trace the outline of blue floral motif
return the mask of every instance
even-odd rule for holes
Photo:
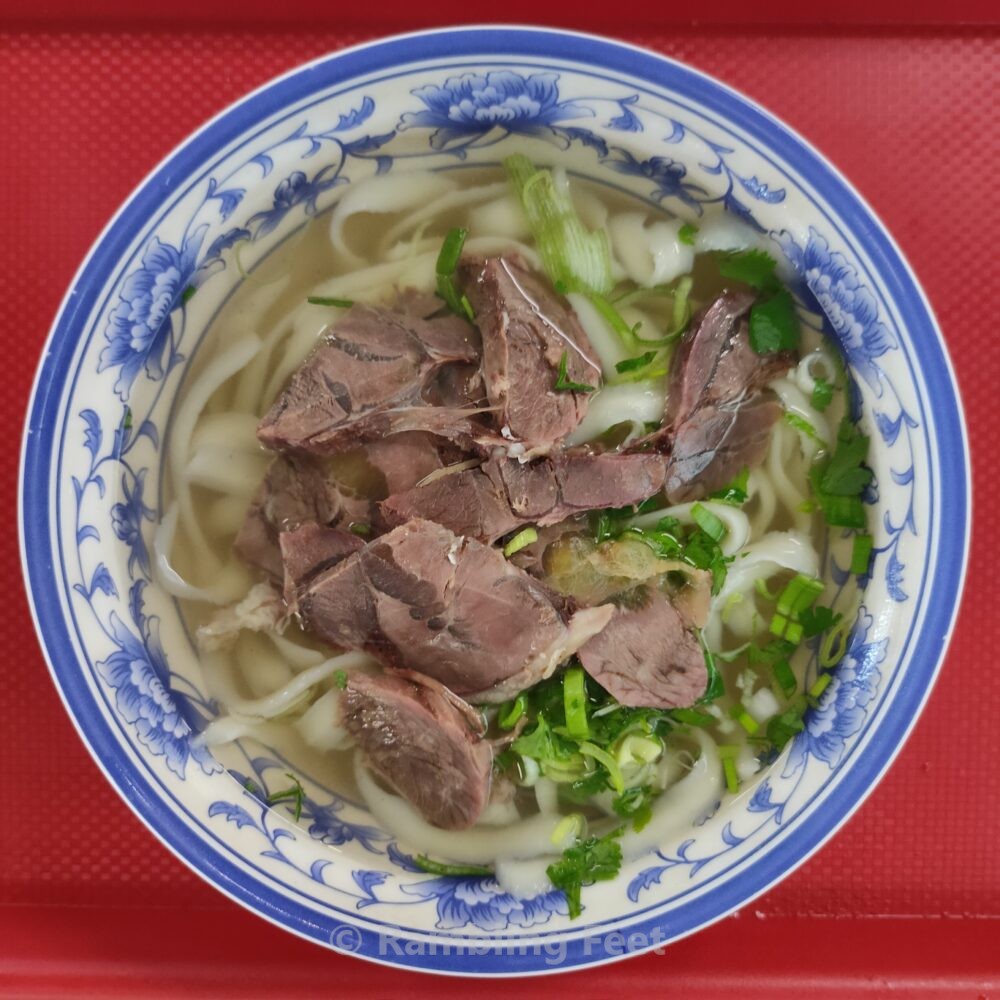
[[[171,314],[178,305],[196,270],[198,254],[208,227],[201,224],[177,249],[154,236],[144,253],[141,267],[126,277],[119,293],[119,302],[110,315],[105,332],[106,346],[101,352],[98,371],[120,368],[114,391],[123,401],[127,401],[133,384],[142,369],[153,382],[161,379],[173,360],[164,358],[173,329]]]
[[[280,182],[274,192],[272,208],[251,217],[248,224],[253,230],[253,239],[257,239],[273,231],[293,208],[299,205],[303,205],[307,214],[314,214],[317,209],[317,200],[320,194],[335,186],[347,183],[347,179],[338,173],[339,167],[327,166],[317,172],[310,181],[304,172],[297,170]]]
[[[451,876],[425,880],[401,887],[403,892],[436,901],[437,917],[437,929],[457,929],[471,925],[486,931],[500,931],[515,927],[525,928],[547,923],[553,914],[568,915],[568,908],[565,896],[561,891],[551,890],[527,899],[520,899],[503,890],[492,876],[476,877],[456,877]]]
[[[151,572],[149,556],[142,532],[142,521],[155,521],[155,511],[147,506],[143,500],[143,490],[147,469],[139,469],[133,480],[127,472],[122,476],[122,486],[124,501],[113,505],[111,510],[112,526],[115,535],[130,548],[128,567],[130,575],[134,575],[134,568],[137,562],[144,576],[148,578]]]
[[[112,612],[109,619],[112,636],[118,648],[106,659],[98,662],[96,666],[101,676],[116,691],[116,707],[124,720],[134,726],[138,740],[156,756],[164,756],[169,769],[183,779],[189,759],[193,759],[207,775],[222,769],[207,750],[191,744],[192,727],[169,690],[169,670],[159,637],[158,618],[146,616],[143,610],[144,581],[137,581],[130,590],[130,605],[138,634],[129,629],[116,613]]]
[[[541,133],[566,120],[593,116],[593,110],[580,104],[559,101],[558,73],[538,73],[526,76],[507,70],[483,74],[469,73],[446,79],[442,86],[426,85],[411,92],[424,103],[426,110],[403,114],[399,130],[417,127],[436,129],[430,140],[431,148],[439,150],[454,140],[482,136],[497,126],[509,133],[533,135]]]
[[[376,842],[387,840],[387,835],[377,828],[370,825],[351,823],[338,814],[342,812],[346,802],[341,798],[335,797],[323,805],[308,797],[302,802],[302,817],[309,822],[308,831],[311,837],[331,846],[339,846],[353,840],[372,853],[380,853],[379,849],[375,846]]]
[[[654,182],[653,197],[660,201],[670,198],[676,198],[700,214],[702,210],[701,204],[694,195],[706,193],[704,188],[685,180],[687,176],[687,167],[669,157],[655,156],[645,160],[639,160],[627,150],[614,146],[602,162],[617,172],[629,175],[644,177]]]
[[[830,250],[827,240],[814,228],[810,226],[807,244],[802,248],[787,231],[776,235],[777,242],[815,297],[837,334],[849,362],[877,394],[881,395],[881,370],[874,364],[874,360],[897,346],[895,338],[887,326],[880,320],[876,301],[870,290],[862,284],[855,269],[840,252]]]
[[[831,682],[821,696],[817,706],[806,714],[805,729],[794,741],[785,771],[786,775],[792,774],[805,764],[806,755],[812,755],[833,768],[837,767],[845,751],[848,739],[860,731],[864,723],[870,703],[874,700],[881,677],[878,667],[885,659],[888,645],[888,637],[867,642],[874,618],[862,607],[844,656],[838,665]]]

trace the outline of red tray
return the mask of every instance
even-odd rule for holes
[[[881,215],[915,268],[937,311],[962,387],[971,438],[978,505],[966,598],[942,677],[914,734],[883,784],[834,841],[788,880],[739,914],[667,950],[601,969],[571,974],[557,985],[587,995],[662,993],[668,985],[691,998],[737,992],[743,997],[876,994],[985,996],[1000,988],[1000,767],[995,736],[1000,705],[1000,579],[992,546],[1000,537],[1000,451],[996,426],[1000,388],[1000,283],[996,266],[1000,200],[991,190],[1000,148],[997,106],[1000,60],[997,6],[952,0],[927,12],[885,11],[886,28],[871,3],[839,11],[840,27],[803,25],[802,5],[771,3],[758,27],[724,27],[719,21],[746,21],[748,5],[716,4],[710,26],[650,25],[652,14],[637,15],[632,34],[612,19],[613,4],[574,16],[533,18],[617,35],[693,64],[745,92],[788,121],[834,161]],[[61,708],[32,633],[12,527],[4,537],[2,563],[11,601],[3,625],[0,780],[0,990],[6,995],[272,995],[465,995],[470,984],[378,968],[297,940],[223,899],[158,844],[99,775]],[[221,5],[180,0],[187,27],[118,22],[124,4],[106,1],[88,24],[72,26],[78,3],[14,0],[0,38],[0,123],[5,181],[0,187],[0,302],[7,389],[0,404],[12,426],[2,458],[12,521],[17,438],[38,354],[63,292],[91,241],[128,192],[171,147],[216,111],[277,73],[343,45],[417,25],[400,0],[393,0],[382,24],[337,21],[339,5],[301,4],[292,25],[274,22],[263,3],[249,2],[242,28],[227,27]],[[420,25],[462,19],[456,0],[444,0],[420,16]],[[526,3],[518,0],[504,9],[510,18],[532,19]],[[513,995],[534,995],[539,979],[511,984]],[[979,23],[948,27],[946,16]],[[904,26],[915,15],[925,27]]]

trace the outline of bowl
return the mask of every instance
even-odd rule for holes
[[[746,98],[688,67],[630,46],[589,36],[528,28],[467,28],[397,37],[341,52],[289,73],[235,104],[186,141],[131,195],[84,261],[61,307],[41,362],[27,418],[20,485],[22,558],[36,626],[57,686],[82,738],[113,785],[164,844],[221,891],[281,927],[340,951],[412,969],[497,976],[572,969],[655,948],[719,919],[790,873],[847,819],[889,765],[918,716],[941,663],[958,604],[968,547],[968,451],[954,377],[929,305],[894,242],[855,191],[804,140]],[[288,781],[281,750],[234,744],[212,755],[193,738],[219,708],[206,694],[199,662],[173,599],[158,585],[151,538],[161,513],[174,402],[214,316],[247,273],[358,180],[379,173],[494,165],[510,151],[522,151],[690,218],[724,212],[751,228],[790,269],[797,295],[839,342],[859,391],[861,424],[872,439],[874,551],[863,600],[843,658],[798,735],[773,766],[699,825],[686,826],[647,855],[627,863],[619,879],[584,889],[584,913],[571,922],[561,893],[547,889],[518,898],[487,877],[441,878],[423,873],[361,806],[304,775],[301,817],[263,801]],[[839,585],[849,572],[828,553],[826,572]]]

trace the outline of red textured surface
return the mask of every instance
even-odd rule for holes
[[[743,996],[879,994],[985,996],[1000,988],[1000,780],[995,733],[999,716],[1000,581],[993,546],[1000,535],[996,389],[1000,382],[1000,274],[995,263],[1000,201],[991,190],[1000,147],[996,98],[1000,76],[1000,37],[995,29],[671,29],[624,37],[690,63],[745,91],[798,129],[843,170],[880,214],[907,254],[937,311],[963,390],[973,452],[977,509],[966,599],[941,680],[915,733],[885,781],[836,839],[783,884],[735,917],[667,950],[600,971],[573,974],[558,985],[592,995],[662,992],[665,982],[691,997],[737,991]],[[177,995],[182,988],[199,995],[340,994],[464,993],[469,986],[374,968],[303,943],[238,909],[187,870],[148,834],[97,772],[59,704],[33,635],[11,529],[4,535],[2,569],[10,598],[0,633],[4,650],[0,704],[0,991],[7,995]],[[0,127],[4,181],[0,188],[0,301],[7,391],[0,401],[6,422],[20,427],[38,353],[64,289],[91,242],[128,192],[165,153],[211,114],[279,72],[337,47],[405,26],[401,22],[355,34],[319,23],[292,29],[9,30],[0,36]],[[13,510],[17,454],[12,434],[1,454],[8,514]],[[521,982],[516,995],[531,995],[537,984]],[[579,19],[575,27],[607,27]]]

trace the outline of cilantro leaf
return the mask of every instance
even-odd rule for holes
[[[680,243],[687,245],[694,245],[694,238],[699,228],[690,223],[685,223],[680,228],[678,232],[677,238]]]
[[[776,286],[775,270],[776,260],[760,248],[741,251],[731,251],[722,253],[717,256],[718,269],[723,278],[739,281],[761,290],[770,290]]]
[[[824,378],[820,377],[815,380],[811,396],[811,403],[814,408],[821,412],[825,411],[832,401],[834,385]]]
[[[823,606],[804,609],[799,615],[799,622],[802,626],[804,638],[811,638],[831,628],[841,620],[842,616],[834,612],[831,608]]]
[[[798,348],[800,336],[800,330],[791,295],[782,289],[763,301],[757,303],[751,307],[749,321],[749,338],[752,349],[758,354],[774,353],[783,350],[794,350]]]
[[[623,828],[619,828],[601,838],[592,837],[566,850],[560,860],[548,866],[546,871],[551,882],[566,895],[570,917],[575,918],[582,912],[581,899],[582,886],[615,878],[620,870],[622,859],[622,850],[616,839],[621,835]]]
[[[538,714],[536,724],[528,731],[519,736],[511,745],[512,749],[523,756],[533,758],[539,762],[556,761],[564,761],[572,756],[572,751],[561,737],[550,728],[543,714]]]
[[[612,799],[612,807],[615,813],[623,818],[631,818],[634,830],[638,832],[646,826],[652,817],[652,805],[657,793],[653,786],[645,785],[629,788]]]
[[[708,499],[728,504],[734,506],[742,506],[748,500],[748,486],[749,468],[744,466],[742,470],[731,483],[722,489],[709,495]]]
[[[838,432],[837,445],[819,480],[821,492],[834,496],[859,496],[874,477],[872,471],[862,466],[868,455],[869,439],[846,416],[841,422]]]

